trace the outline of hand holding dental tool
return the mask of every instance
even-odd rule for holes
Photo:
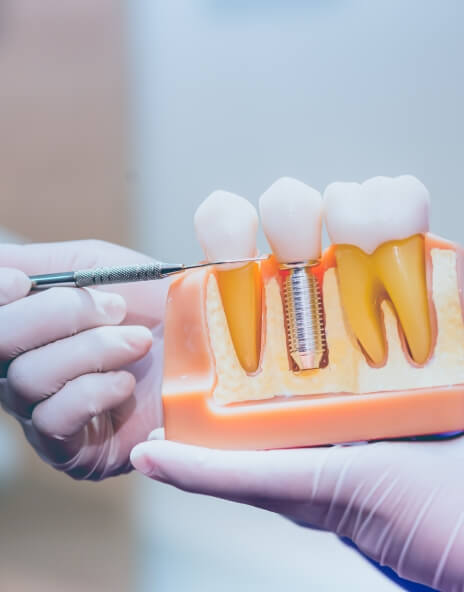
[[[26,274],[34,274],[62,269],[98,267],[138,263],[142,265],[151,263],[150,258],[125,248],[100,241],[75,241],[59,243],[23,245],[0,245],[0,265],[16,269],[0,270],[0,400],[2,408],[17,419],[29,442],[41,458],[55,468],[77,479],[99,480],[131,470],[128,454],[135,444],[144,440],[153,428],[161,425],[160,387],[163,355],[163,324],[167,287],[167,282],[143,282],[105,286],[100,290],[86,289],[44,290],[31,297],[27,296],[31,283]]]

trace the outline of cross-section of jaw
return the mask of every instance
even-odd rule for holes
[[[380,306],[383,299],[390,299],[395,309],[412,360],[419,365],[424,364],[430,355],[432,346],[432,336],[426,275],[426,265],[423,234],[428,231],[429,213],[429,194],[424,185],[413,176],[406,175],[395,178],[375,177],[363,183],[334,183],[328,186],[324,194],[324,213],[329,236],[334,244],[338,279],[342,304],[348,324],[373,365],[383,365],[387,357],[385,334]]]

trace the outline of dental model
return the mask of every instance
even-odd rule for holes
[[[322,301],[318,281],[311,268],[320,264],[321,246],[322,200],[319,192],[296,180],[289,178],[280,178],[260,197],[260,212],[264,231],[277,259],[286,273],[283,287],[288,348],[291,357],[299,370],[318,368],[325,352],[325,334],[323,320]]]
[[[207,269],[190,271],[171,284],[166,316],[163,397],[166,438],[216,448],[252,449],[303,446],[449,432],[464,428],[464,327],[461,297],[463,258],[456,245],[428,234],[429,196],[425,187],[411,175],[394,178],[377,177],[363,183],[333,183],[324,192],[323,213],[333,245],[320,255],[320,196],[313,190],[291,179],[280,179],[263,195],[260,206],[265,230],[274,254],[264,261],[229,270]],[[309,272],[316,275],[322,290],[327,362],[308,371],[296,372],[289,366],[289,344],[286,336],[283,265],[299,258],[321,262]],[[252,205],[235,195],[216,192],[201,205],[195,217],[196,231],[208,258],[254,256],[257,215]]]

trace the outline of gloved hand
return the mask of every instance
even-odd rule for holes
[[[162,325],[167,287],[166,281],[151,282],[107,287],[99,289],[54,288],[26,297],[30,286],[28,278],[19,269],[28,275],[116,264],[147,262],[149,258],[124,248],[97,241],[77,241],[64,243],[19,246],[15,245],[0,245],[0,266],[17,269],[0,269],[0,398],[3,408],[19,421],[29,442],[46,462],[78,479],[97,480],[131,470],[128,453],[135,444],[145,439],[150,431],[161,424],[160,388],[162,356]]]
[[[136,469],[152,478],[188,491],[210,495],[263,508],[283,515],[301,524],[333,532],[352,540],[360,550],[380,564],[389,566],[401,577],[446,591],[464,590],[464,478],[462,470],[464,459],[464,437],[443,441],[405,441],[379,442],[360,445],[265,451],[222,451],[190,446],[162,440],[162,430],[155,430],[151,441],[136,445],[130,456]]]

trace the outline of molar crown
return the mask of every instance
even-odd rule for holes
[[[337,182],[329,184],[324,193],[324,211],[327,228],[331,241],[337,244],[352,244],[370,254],[379,246],[387,241],[403,239],[413,235],[427,232],[429,228],[429,214],[430,198],[428,190],[418,179],[411,175],[404,175],[394,178],[380,176],[369,179],[361,184],[353,182]]]
[[[343,307],[352,331],[372,363],[379,367],[386,363],[387,350],[380,306],[381,299],[388,298],[393,305],[406,341],[411,359],[419,365],[425,364],[429,358],[432,347],[432,336],[428,297],[424,240],[423,233],[428,231],[429,204],[430,200],[428,191],[420,181],[411,175],[405,175],[396,178],[376,177],[361,183],[331,183],[324,192],[324,212],[329,236],[334,244],[338,279]]]

